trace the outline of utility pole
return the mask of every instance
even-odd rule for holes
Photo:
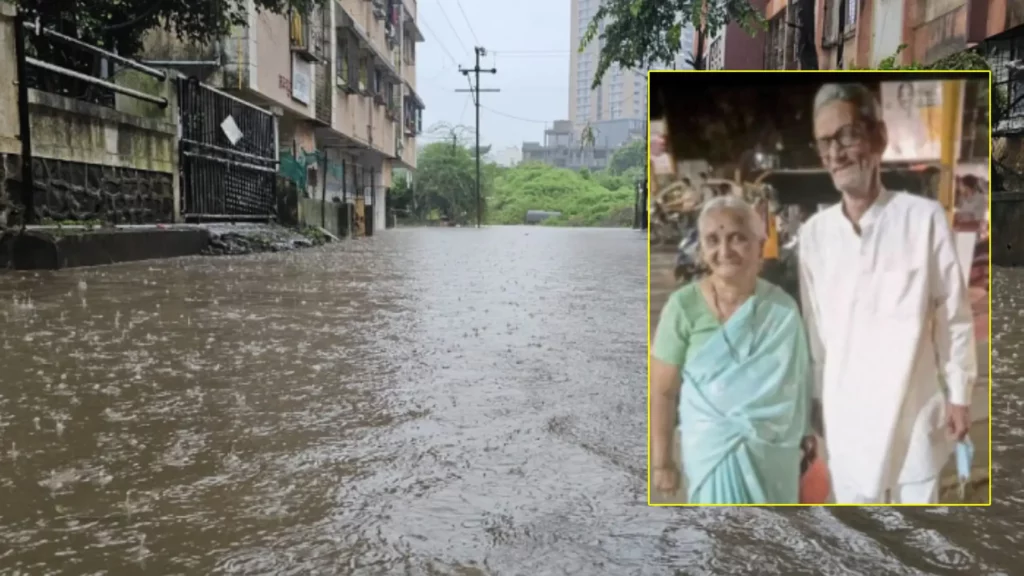
[[[460,66],[459,71],[468,79],[471,72],[475,77],[475,83],[470,81],[471,85],[470,89],[457,89],[456,92],[467,92],[472,93],[476,111],[476,124],[475,128],[476,138],[476,193],[477,215],[477,228],[481,227],[482,212],[481,193],[480,124],[480,92],[499,92],[499,89],[480,89],[480,73],[496,74],[496,68],[480,69],[480,57],[486,55],[486,50],[478,45],[475,49],[475,66],[471,69],[467,69]]]

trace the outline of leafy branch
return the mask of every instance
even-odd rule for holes
[[[682,49],[682,30],[693,23],[699,35],[713,36],[730,22],[738,22],[750,35],[766,28],[766,23],[758,10],[747,0],[605,0],[594,15],[583,36],[579,48],[581,52],[596,40],[600,47],[600,55],[591,87],[597,88],[609,68],[616,64],[625,69],[648,69],[659,63],[674,61]],[[694,57],[700,61],[703,55],[699,54]]]

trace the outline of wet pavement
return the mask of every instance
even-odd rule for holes
[[[43,274],[0,274],[0,572],[34,574],[588,574],[1009,574],[1017,571],[1024,488],[1017,471],[1024,454],[1016,439],[1024,434],[1012,417],[1024,405],[1017,374],[1024,316],[1024,271],[996,271],[996,334],[995,506],[981,509],[881,510],[660,509],[647,507],[645,479],[645,236],[637,231],[492,228],[398,230],[367,239],[297,252],[137,263]]]

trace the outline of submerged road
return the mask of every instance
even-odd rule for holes
[[[1024,508],[1024,483],[1017,472],[1024,458],[1017,418],[1023,400],[1018,370],[1024,302],[1024,271],[997,271],[996,307],[995,506],[981,509],[658,509],[645,506],[645,335],[647,326],[644,234],[627,230],[512,229],[411,229],[295,253],[148,262],[44,274],[0,273],[0,572],[35,574],[414,574],[493,575],[776,574],[1012,574],[1017,570]]]

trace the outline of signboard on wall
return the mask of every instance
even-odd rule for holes
[[[888,146],[882,160],[889,161],[932,161],[940,159],[941,149],[942,119],[942,81],[913,81],[911,82],[886,82],[881,85],[881,98],[883,109],[883,117],[888,133]]]
[[[306,105],[310,105],[311,81],[312,67],[310,62],[304,60],[293,53],[292,61],[291,95],[293,99]]]

